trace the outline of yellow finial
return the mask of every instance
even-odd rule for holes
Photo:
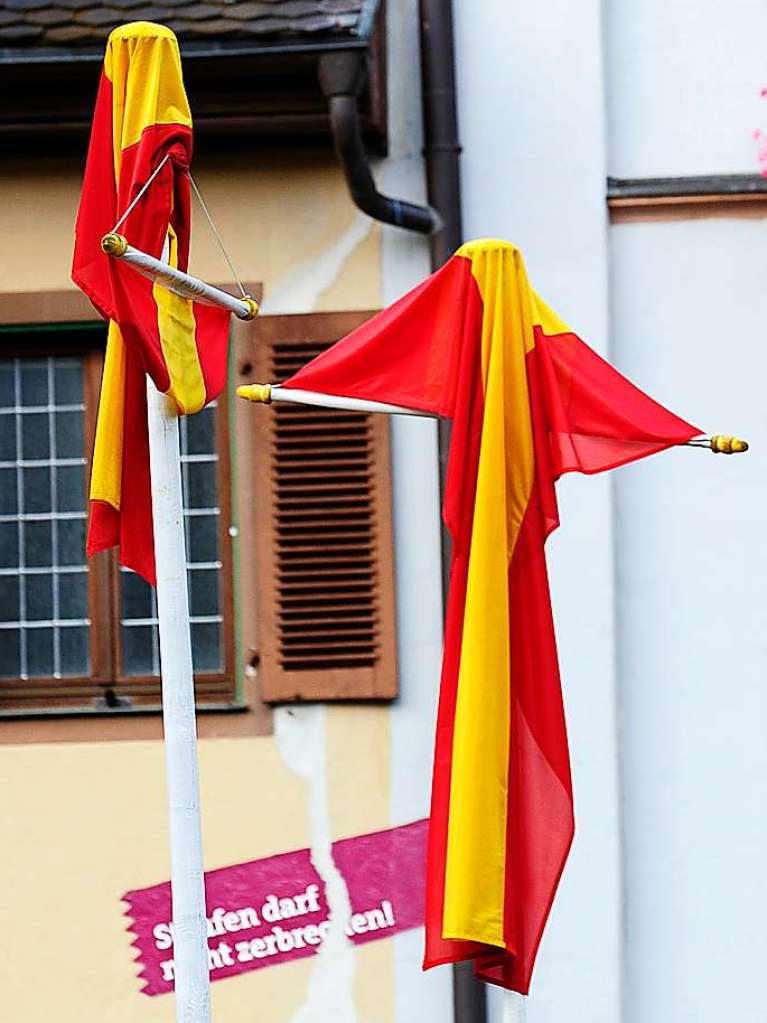
[[[710,442],[711,450],[715,453],[731,454],[744,452],[748,450],[749,446],[747,442],[738,438],[728,435],[712,435]]]
[[[120,257],[124,255],[127,249],[128,245],[127,241],[125,237],[115,232],[110,232],[103,236],[100,243],[103,251],[110,256]]]
[[[271,402],[271,384],[251,384],[237,387],[236,393],[238,396],[254,402],[261,402],[267,404]]]
[[[247,316],[240,318],[247,320],[252,320],[259,314],[259,304],[250,296],[244,296],[242,299],[248,307],[249,311]]]

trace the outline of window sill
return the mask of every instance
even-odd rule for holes
[[[161,706],[157,704],[123,708],[89,706],[8,710],[0,710],[0,746],[52,742],[111,742],[145,740],[163,740]],[[197,709],[197,729],[200,740],[220,738],[265,736],[272,733],[272,712],[258,697],[253,679],[246,676],[243,701],[201,704]]]
[[[120,707],[94,706],[61,707],[29,709],[8,709],[0,710],[0,723],[7,720],[24,720],[28,721],[56,719],[89,718],[117,718],[155,716],[162,713],[162,706],[158,704]],[[239,714],[246,713],[252,709],[246,702],[233,702],[231,703],[209,703],[195,707],[197,714]]]

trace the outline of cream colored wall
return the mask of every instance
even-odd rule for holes
[[[84,1018],[114,1023],[173,1020],[172,997],[149,998],[141,994],[120,899],[123,892],[168,879],[169,867],[162,744],[158,741],[104,741],[0,744],[0,843],[6,885],[0,904],[2,1017],[23,1019],[29,1023],[80,1023]],[[386,827],[390,824],[389,712],[383,707],[319,707],[277,711],[275,736],[201,739],[200,747],[205,863],[209,869],[322,842]],[[198,183],[242,278],[263,283],[267,310],[283,312],[371,308],[380,304],[380,232],[353,209],[336,165],[315,155],[287,155],[223,157],[197,167]],[[39,161],[33,164],[4,163],[0,170],[0,206],[3,212],[0,246],[0,292],[67,289],[80,168],[75,162]],[[311,996],[309,982],[322,957],[261,970],[213,983],[214,1017],[227,1023],[289,1023]],[[388,1023],[394,1016],[392,941],[379,941],[354,950],[351,984],[355,1018],[366,1023]],[[227,280],[226,268],[198,212],[191,269],[204,279]]]
[[[0,746],[0,814],[5,885],[0,907],[3,952],[0,973],[5,1018],[23,1018],[30,1023],[79,1023],[89,1017],[119,1023],[173,1020],[173,998],[142,996],[120,898],[125,891],[166,880],[169,872],[162,744],[153,742]],[[308,807],[309,785],[288,768],[273,738],[207,740],[200,743],[201,790],[206,867],[213,868],[307,846],[312,838]],[[378,709],[337,708],[328,710],[326,764],[330,828],[333,839],[379,828],[388,824],[388,769],[386,712]],[[315,960],[302,960],[213,983],[214,1018],[232,1023],[249,1020],[289,1021],[305,1000]],[[391,1018],[392,970],[390,943],[384,940],[355,950],[354,994],[361,1021],[383,1023]]]
[[[269,293],[278,293],[303,278],[311,288],[319,259],[341,242],[346,256],[338,269],[343,271],[343,280],[333,277],[321,290],[319,308],[369,308],[380,302],[378,228],[368,219],[362,224],[350,201],[342,175],[330,158],[304,151],[270,155],[242,154],[223,156],[195,165],[195,178],[237,271],[243,279],[262,282]],[[5,161],[0,166],[0,208],[3,212],[0,240],[0,288],[3,292],[72,289],[69,272],[82,169],[80,160],[54,160],[42,158],[34,163]],[[228,281],[228,270],[199,207],[193,205],[193,239],[190,270],[205,280]]]

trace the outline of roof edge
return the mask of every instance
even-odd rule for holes
[[[282,40],[271,43],[244,44],[223,42],[215,43],[199,43],[179,41],[182,59],[186,61],[224,56],[229,57],[248,57],[283,56],[367,49],[371,41],[370,35],[362,36],[352,36],[342,39],[335,38],[308,42],[298,40],[291,42]],[[0,65],[20,65],[87,64],[104,62],[104,48],[71,48],[57,47],[15,48],[0,48]]]

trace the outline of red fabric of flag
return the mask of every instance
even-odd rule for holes
[[[177,296],[102,252],[100,242],[152,180],[119,229],[130,245],[185,271],[188,266],[190,235],[190,185],[188,171],[192,150],[192,121],[183,85],[178,44],[170,29],[140,21],[114,30],[109,37],[96,105],[77,221],[72,277],[110,324],[91,478],[91,504],[87,554],[120,545],[120,562],[153,583],[155,578],[146,400],[146,373],[158,389],[172,399],[180,413],[195,413],[219,394],[225,383],[229,325],[229,313]]]
[[[483,979],[527,993],[539,943],[573,837],[573,808],[568,749],[544,550],[545,539],[559,523],[554,482],[568,470],[594,474],[686,441],[700,432],[641,392],[578,338],[530,288],[520,252],[506,242],[483,241],[466,244],[439,272],[284,381],[285,387],[404,405],[452,419],[452,434],[443,513],[453,541],[451,572],[435,751],[428,854],[425,967],[469,958]]]

